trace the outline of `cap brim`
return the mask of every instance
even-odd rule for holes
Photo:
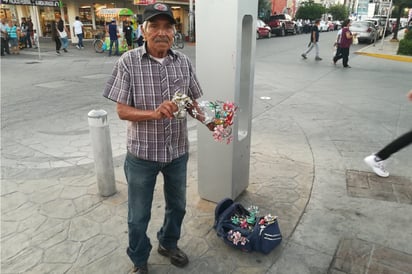
[[[176,20],[171,16],[167,14],[160,12],[159,13],[155,13],[146,18],[145,21],[150,21],[154,19],[154,17],[160,16],[164,16],[168,18],[169,19],[171,23],[176,24]]]

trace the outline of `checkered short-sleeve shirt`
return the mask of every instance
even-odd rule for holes
[[[172,100],[173,95],[178,91],[187,95],[194,100],[202,96],[202,91],[189,58],[180,52],[170,50],[162,65],[148,55],[144,46],[124,53],[117,62],[103,92],[103,96],[114,101],[143,110],[155,110],[164,100]],[[128,121],[127,134],[127,150],[138,158],[153,161],[167,163],[187,153],[189,148],[187,129],[187,120],[167,119],[150,120],[135,122]]]

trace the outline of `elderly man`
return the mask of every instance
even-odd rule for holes
[[[128,51],[118,60],[104,90],[103,96],[117,102],[117,111],[119,118],[128,122],[127,137],[127,152],[124,169],[128,185],[128,217],[129,245],[126,252],[134,264],[133,273],[148,273],[147,264],[152,246],[146,233],[151,214],[151,209],[156,179],[159,172],[163,174],[164,182],[165,213],[163,225],[157,233],[158,245],[158,253],[169,258],[172,264],[182,268],[189,263],[188,257],[177,245],[181,232],[182,223],[186,210],[186,179],[188,156],[188,146],[187,123],[185,111],[203,123],[205,119],[195,101],[203,94],[190,61],[187,56],[171,49],[175,32],[175,21],[170,7],[162,3],[147,5],[144,11],[142,31],[145,41],[144,46]],[[188,104],[180,105],[181,100],[187,100]],[[209,123],[208,128],[213,130],[213,124]]]

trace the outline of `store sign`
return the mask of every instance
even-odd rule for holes
[[[57,0],[15,0],[1,0],[1,4],[5,4],[24,5],[28,5],[33,6],[31,5],[38,6],[42,6],[59,7],[59,1]]]
[[[134,5],[146,5],[153,4],[157,1],[155,0],[135,0],[133,1]]]

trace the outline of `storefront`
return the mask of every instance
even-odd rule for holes
[[[38,32],[40,37],[50,37],[51,23],[55,18],[56,14],[60,14],[65,22],[70,38],[75,39],[71,34],[72,26],[76,16],[79,16],[85,27],[85,39],[92,39],[96,33],[104,31],[105,24],[112,18],[116,18],[120,27],[122,27],[121,23],[125,18],[119,12],[125,9],[131,12],[134,20],[141,19],[144,7],[148,4],[150,4],[156,0],[128,0],[122,1],[122,7],[119,9],[119,3],[107,0],[94,1],[92,0],[2,0],[0,16],[16,20],[20,25],[22,17],[27,17],[31,16],[35,28],[39,28]],[[188,36],[189,28],[189,0],[163,0],[163,2],[170,5],[177,22],[177,30],[181,32],[184,36]]]

